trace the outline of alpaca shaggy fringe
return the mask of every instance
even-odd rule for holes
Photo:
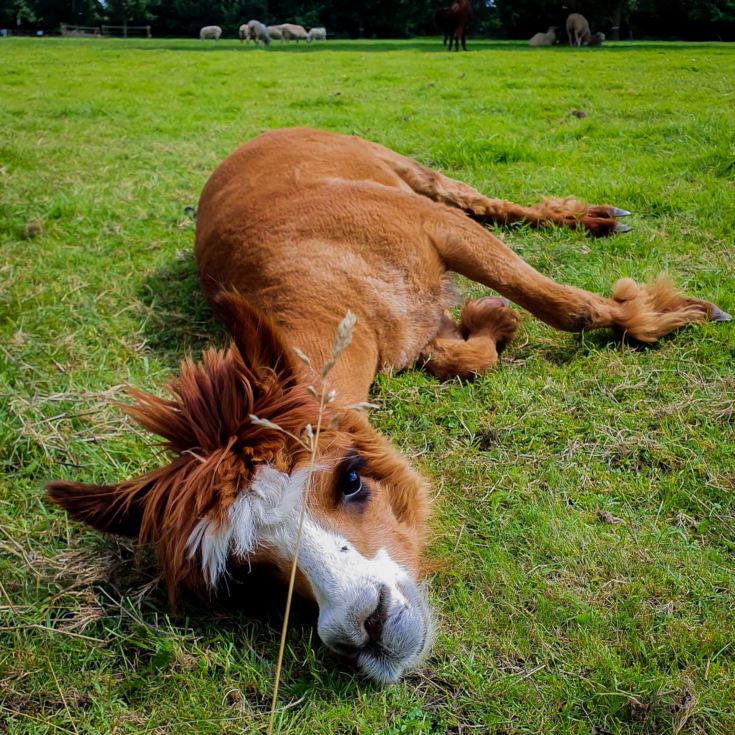
[[[654,284],[641,286],[629,278],[620,279],[614,286],[612,297],[619,307],[615,315],[615,323],[617,328],[636,340],[646,343],[652,343],[672,331],[690,323],[706,321],[708,315],[703,304],[683,297],[667,277],[661,275]]]

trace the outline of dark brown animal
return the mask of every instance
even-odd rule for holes
[[[443,35],[443,45],[446,46],[448,40],[452,29],[453,31],[450,13],[450,7],[438,8],[434,15],[434,23],[436,27]]]
[[[471,4],[469,0],[455,0],[450,6],[437,10],[434,17],[437,25],[444,34],[444,43],[449,39],[448,49],[451,51],[454,42],[455,50],[459,49],[460,39],[463,50],[466,50],[466,37],[473,15]]]
[[[395,680],[420,660],[431,642],[429,611],[420,583],[429,501],[428,485],[352,405],[366,400],[377,371],[404,369],[417,362],[439,377],[471,377],[490,371],[518,328],[519,318],[504,299],[492,296],[466,303],[457,324],[450,316],[450,270],[494,289],[554,327],[569,331],[612,328],[648,343],[687,323],[729,318],[710,302],[683,296],[664,280],[644,287],[627,278],[617,282],[609,298],[558,283],[540,274],[494,236],[482,223],[524,222],[583,228],[600,236],[620,229],[616,218],[628,213],[609,206],[589,206],[575,199],[548,200],[531,208],[492,198],[384,147],[359,138],[306,129],[272,130],[241,146],[218,167],[205,186],[198,206],[195,250],[203,292],[233,338],[228,350],[208,350],[198,365],[186,359],[167,399],[134,390],[130,414],[145,428],[162,437],[171,456],[170,464],[112,486],[59,481],[48,484],[49,495],[77,518],[105,531],[135,536],[155,547],[172,597],[181,586],[204,595],[226,590],[228,576],[259,566],[284,580],[297,553],[294,540],[311,456],[299,438],[319,421],[319,399],[310,385],[319,385],[319,368],[333,358],[332,335],[346,310],[357,316],[350,343],[328,375],[336,396],[327,406],[316,450],[316,472],[308,494],[296,589],[319,605],[318,632],[324,643],[379,681]],[[294,356],[296,345],[311,359],[309,365]]]

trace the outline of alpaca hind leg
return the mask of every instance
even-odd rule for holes
[[[729,316],[710,302],[685,297],[664,278],[651,285],[639,285],[630,279],[620,279],[613,288],[612,298],[607,298],[570,286],[560,284],[542,275],[481,226],[460,214],[447,209],[437,209],[429,231],[434,246],[448,269],[492,288],[557,329],[575,332],[604,328],[612,328],[642,342],[650,343],[684,325],[695,322],[728,320]]]
[[[472,187],[460,181],[450,178],[415,161],[376,144],[371,144],[375,154],[391,167],[396,174],[414,191],[433,200],[461,210],[474,219],[483,223],[509,224],[515,222],[525,222],[533,226],[557,225],[573,228],[584,228],[594,235],[600,236],[630,230],[627,226],[621,224],[616,218],[631,214],[625,210],[606,205],[588,205],[575,198],[549,199],[528,208],[505,200],[488,198]]]

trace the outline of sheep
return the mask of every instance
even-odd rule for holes
[[[287,23],[280,26],[282,34],[284,40],[297,40],[295,41],[304,40],[310,42],[309,36],[303,26]]]
[[[556,41],[556,33],[557,27],[551,25],[546,33],[536,33],[528,42],[530,46],[552,46]]]
[[[257,47],[262,40],[266,47],[272,42],[267,32],[266,26],[262,23],[256,20],[250,20],[247,25],[248,29],[246,39],[254,41]]]
[[[590,27],[588,22],[585,17],[578,13],[571,13],[566,20],[566,29],[570,46],[579,46],[588,44],[591,37]]]
[[[269,38],[273,40],[282,40],[283,38],[282,29],[280,25],[275,25],[273,26],[268,26],[266,29]]]
[[[242,44],[242,42],[249,41],[249,29],[248,24],[243,24],[239,27],[238,34]]]
[[[595,32],[591,37],[588,43],[588,46],[593,47],[597,46],[601,46],[605,38],[605,34],[601,32]]]
[[[210,26],[201,27],[199,36],[201,40],[210,39],[219,40],[222,34],[222,30],[221,27],[214,25]]]
[[[308,31],[309,41],[318,40],[322,40],[326,41],[326,29],[323,27],[316,27],[312,28]]]

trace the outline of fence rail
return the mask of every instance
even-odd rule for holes
[[[101,36],[101,31],[99,27],[82,26],[63,23],[61,25],[61,35],[67,37],[97,37]]]
[[[61,35],[67,37],[85,37],[89,38],[102,37],[121,37],[126,38],[131,36],[152,38],[151,26],[109,25],[103,25],[94,27],[74,25],[63,23],[61,25]]]
[[[144,35],[148,38],[152,37],[150,25],[142,26],[106,25],[101,26],[103,36],[115,36],[128,37],[129,34],[136,35]]]

